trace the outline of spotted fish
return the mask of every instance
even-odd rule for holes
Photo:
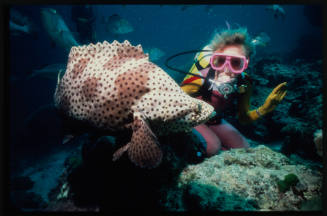
[[[153,168],[158,166],[162,160],[163,154],[157,138],[158,135],[166,135],[172,132],[190,131],[195,126],[205,122],[215,114],[212,106],[200,100],[191,97],[183,92],[177,83],[160,67],[149,61],[148,54],[144,54],[141,45],[133,46],[127,41],[120,43],[116,41],[109,43],[105,41],[101,43],[72,47],[70,51],[66,71],[62,78],[58,80],[54,96],[55,106],[69,117],[86,122],[96,128],[109,131],[133,130],[130,142],[116,151],[112,157],[115,162],[126,150],[131,161],[142,168]]]

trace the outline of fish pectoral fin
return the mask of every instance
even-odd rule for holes
[[[160,163],[162,159],[163,155],[160,145],[157,138],[143,118],[135,118],[134,123],[136,126],[134,131],[133,129],[133,134],[130,142],[130,146],[128,150],[128,154],[130,159],[134,164],[143,168],[149,168],[149,169],[157,167]]]
[[[71,134],[68,134],[64,136],[62,142],[62,144],[66,144],[73,140],[75,137],[75,136]]]
[[[115,161],[119,159],[123,154],[123,153],[129,149],[130,143],[127,144],[117,150],[113,155],[113,161]]]

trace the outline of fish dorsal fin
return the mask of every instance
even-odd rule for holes
[[[111,60],[119,61],[121,63],[125,62],[132,59],[138,60],[143,58],[148,60],[148,54],[144,54],[143,50],[141,45],[134,46],[130,44],[130,42],[126,40],[122,43],[117,42],[119,41],[114,40],[111,44],[106,41],[102,43],[98,42],[96,45],[92,43],[88,45],[78,46],[73,46],[70,51],[69,56],[67,67],[71,64],[75,64],[80,61],[96,59],[97,62],[101,62],[105,63]]]

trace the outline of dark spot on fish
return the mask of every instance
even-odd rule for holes
[[[75,79],[82,74],[87,65],[90,60],[84,59],[79,59],[79,63],[75,63],[73,67],[72,72],[73,77],[71,78]]]
[[[98,78],[94,77],[89,77],[91,78],[86,78],[88,79],[84,81],[81,91],[82,95],[84,96],[87,101],[93,101],[92,99],[96,97],[97,95],[98,82]]]

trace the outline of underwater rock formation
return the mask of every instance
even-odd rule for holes
[[[126,156],[117,164],[108,159],[107,154],[113,151],[113,140],[109,137],[103,137],[98,140],[95,147],[87,146],[82,159],[81,154],[77,152],[67,159],[66,168],[61,178],[60,184],[49,196],[50,202],[45,211],[99,211],[103,212],[122,211],[129,209],[152,211],[264,211],[277,210],[281,211],[288,210],[321,210],[322,184],[322,165],[306,161],[294,155],[289,158],[282,154],[274,151],[263,145],[253,148],[225,151],[201,162],[191,163],[190,156],[194,150],[183,148],[177,149],[173,146],[166,145],[166,156],[158,168],[151,170],[136,168],[129,162]],[[280,180],[288,184],[281,192],[279,185]],[[298,181],[288,181],[288,176],[295,177]]]
[[[159,204],[160,197],[162,196],[162,190],[167,187],[172,187],[175,183],[180,173],[185,166],[201,161],[201,158],[196,156],[197,150],[189,137],[184,134],[178,134],[165,137],[160,137],[160,143],[164,143],[163,148],[165,156],[161,164],[156,168],[151,170],[139,168],[130,163],[127,155],[123,155],[120,161],[113,162],[111,156],[119,143],[124,141],[108,136],[102,137],[94,141],[90,135],[84,138],[89,141],[84,143],[83,147],[67,158],[63,172],[57,187],[49,194],[49,205],[44,211],[71,211],[72,208],[78,211],[100,211],[104,212],[119,211],[125,211],[127,206],[130,209],[152,211],[164,210],[164,207]],[[125,135],[128,141],[129,136]]]
[[[20,176],[12,179],[11,178],[10,189],[11,193],[10,194],[10,202],[12,210],[29,209],[41,209],[46,207],[47,205],[40,195],[30,191],[33,187],[34,183],[29,177],[24,176]]]
[[[274,151],[263,145],[261,145],[255,148],[243,149],[234,149],[230,151],[225,151],[220,154],[205,160],[203,163],[186,167],[181,174],[176,187],[167,189],[167,199],[163,200],[163,204],[170,210],[192,210],[205,211],[209,210],[230,211],[258,210],[262,211],[275,210],[281,211],[288,210],[300,210],[302,205],[311,199],[316,199],[317,203],[321,202],[322,192],[322,166],[320,171],[310,168],[306,162],[301,162],[288,158],[280,153]],[[284,192],[280,192],[278,188],[278,181],[283,180],[289,173],[297,176],[299,181]],[[313,210],[322,210],[320,209],[310,209]]]

